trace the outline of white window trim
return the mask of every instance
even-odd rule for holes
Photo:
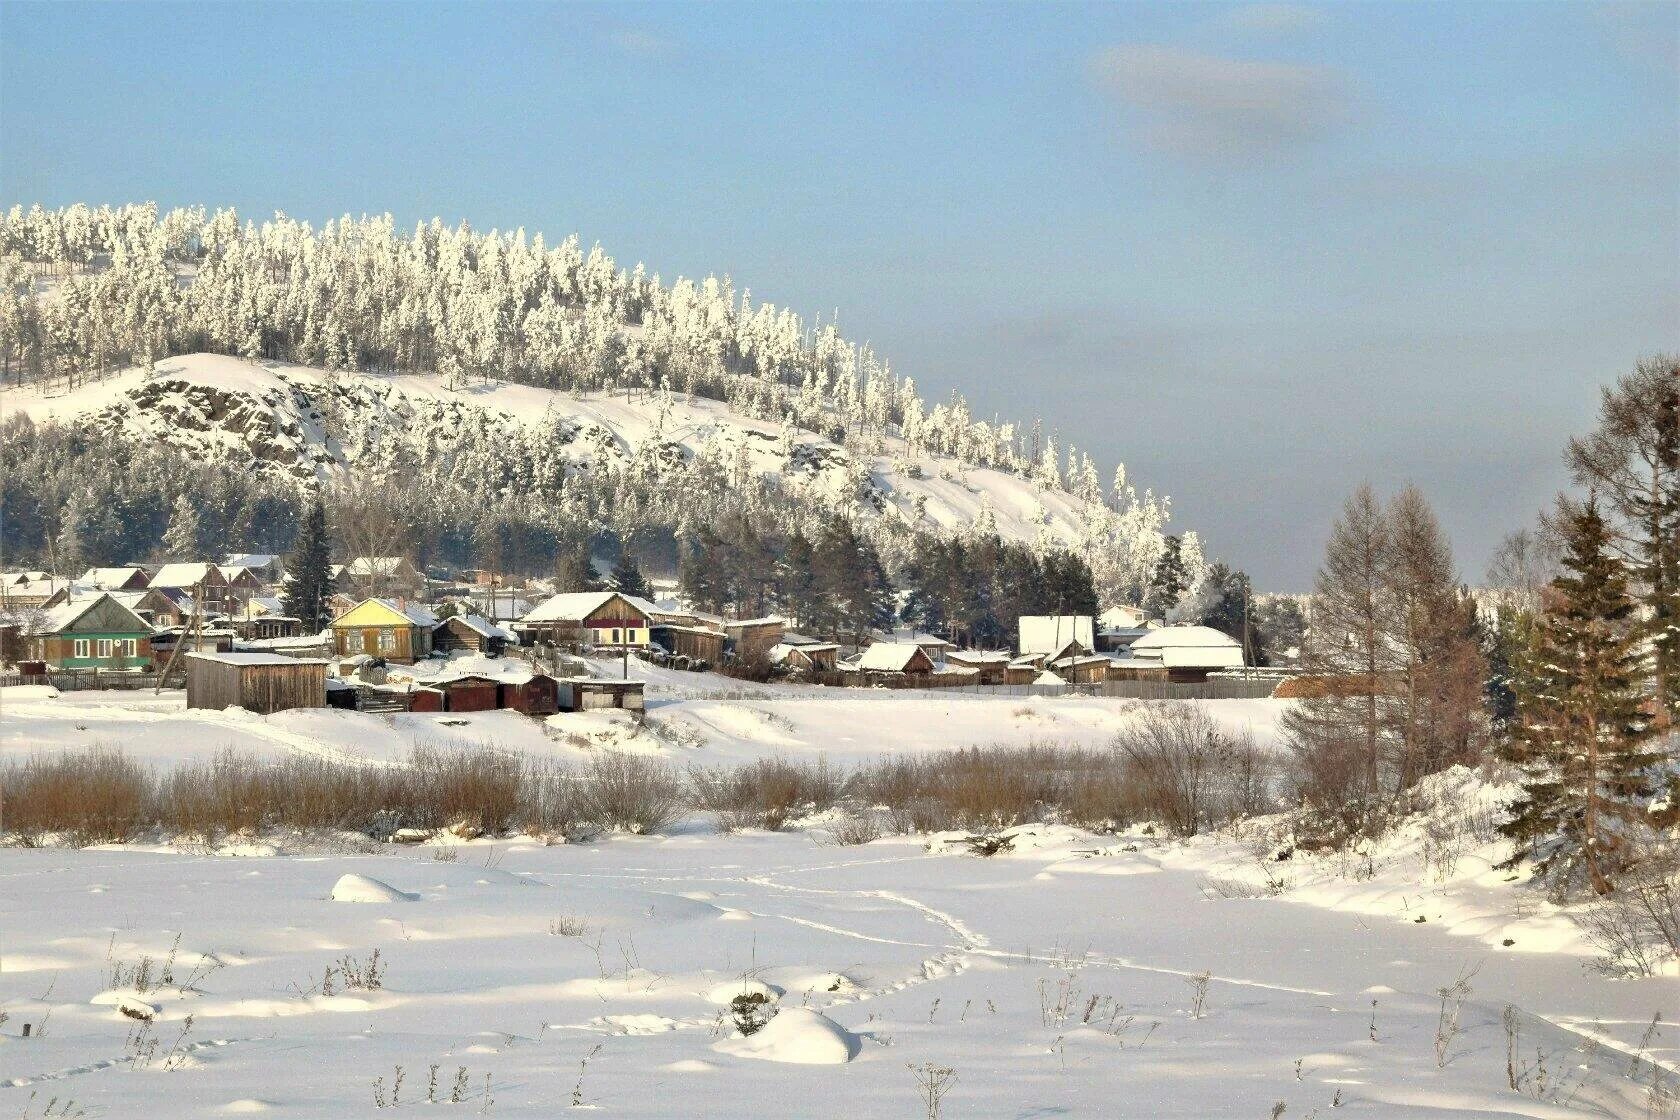
[[[85,658],[89,656],[90,646],[89,639],[73,639],[73,649],[72,656],[78,658]]]
[[[100,658],[108,658],[112,656],[113,643],[112,639],[106,638],[97,639],[97,656]]]

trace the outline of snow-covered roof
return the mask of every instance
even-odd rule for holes
[[[497,638],[505,640],[514,640],[513,635],[485,617],[475,614],[457,614],[453,619],[487,638]],[[439,625],[446,623],[449,619],[442,619]]]
[[[856,662],[858,669],[866,670],[896,672],[904,671],[913,659],[919,654],[926,658],[926,652],[921,646],[911,643],[875,643],[861,653]]]
[[[780,664],[795,652],[808,656],[811,654],[828,650],[838,650],[839,646],[834,643],[809,643],[791,644],[783,642],[770,647],[768,655],[772,663]]]
[[[727,627],[750,627],[776,625],[785,625],[786,619],[778,615],[770,615],[749,619],[729,619],[723,624]]]
[[[1088,649],[1094,645],[1093,618],[1087,615],[1070,615],[1036,616],[1024,615],[1019,617],[1019,649],[1021,653],[1057,653],[1070,641],[1078,641]]]
[[[170,587],[184,588],[193,586],[210,578],[212,573],[221,574],[217,566],[206,563],[170,563],[162,566],[153,577],[151,583],[153,587],[172,588]]]
[[[965,650],[959,649],[950,651],[946,655],[946,660],[971,665],[994,664],[1006,664],[1012,660],[1012,655],[1005,651],[995,651]]]
[[[108,590],[120,588],[138,573],[144,577],[145,570],[137,566],[92,567],[81,577],[81,581],[99,589]]]
[[[383,557],[356,557],[344,564],[344,570],[354,576],[386,576],[399,574],[408,562],[406,558],[401,556],[387,556]]]
[[[1242,646],[1233,637],[1210,627],[1197,625],[1159,627],[1138,638],[1130,646],[1133,659],[1156,661],[1168,668],[1234,668],[1243,666]]]
[[[230,567],[243,567],[252,569],[269,567],[282,558],[277,554],[227,554],[223,560],[223,565]]]
[[[305,659],[276,654],[247,652],[220,652],[196,651],[186,654],[191,658],[238,666],[259,666],[328,665],[329,661],[322,659]]]
[[[386,598],[376,598],[375,601],[408,618],[417,625],[429,627],[435,627],[439,621],[437,617],[430,609],[417,604],[401,605],[394,600]]]
[[[552,597],[539,604],[522,617],[525,623],[580,622],[615,597],[623,599],[639,612],[645,615],[656,613],[656,608],[648,600],[614,591],[561,593]]]
[[[1067,682],[1049,670],[1045,670],[1036,677],[1032,683],[1038,686],[1065,686]]]
[[[147,633],[154,629],[112,593],[102,592],[98,594],[73,599],[46,610],[40,628],[41,633],[57,633],[66,629],[104,600],[111,600],[113,604],[130,616],[135,624],[134,632]]]
[[[1140,607],[1122,604],[1109,607],[1100,614],[1097,620],[1104,631],[1142,626],[1147,613]]]

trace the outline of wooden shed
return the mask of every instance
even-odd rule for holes
[[[736,658],[743,661],[751,661],[770,657],[770,650],[782,641],[785,628],[785,620],[778,616],[768,616],[760,618],[743,620],[729,620],[724,623],[724,629],[733,645],[733,651]]]
[[[424,687],[416,687],[411,711],[437,710],[452,712],[466,712],[496,710],[499,705],[499,684],[493,678],[476,675],[463,675],[429,682]],[[421,706],[432,703],[432,695],[437,695],[440,706],[435,708]]]
[[[686,657],[693,661],[703,661],[714,666],[722,661],[726,635],[723,631],[697,625],[685,625],[655,621],[651,627],[651,641],[674,656]]]
[[[295,708],[326,707],[326,660],[298,659],[275,654],[196,652],[187,655],[187,708],[219,709],[236,706],[262,715]]]
[[[499,683],[499,707],[519,711],[532,716],[546,716],[559,712],[559,684],[554,678],[544,673],[535,673],[523,680],[505,680]]]
[[[559,681],[558,700],[560,711],[569,712],[616,708],[641,712],[645,710],[644,683],[640,681],[574,677]]]

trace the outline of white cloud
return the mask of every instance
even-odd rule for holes
[[[1327,67],[1231,59],[1164,46],[1125,45],[1102,49],[1092,61],[1097,84],[1131,110],[1144,139],[1159,150],[1202,161],[1244,162],[1281,150],[1313,143],[1331,137],[1353,118],[1352,88],[1339,71]]]

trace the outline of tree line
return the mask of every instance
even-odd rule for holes
[[[1303,799],[1343,839],[1386,827],[1420,779],[1457,763],[1500,762],[1511,768],[1521,790],[1502,829],[1517,845],[1508,867],[1528,862],[1560,893],[1584,884],[1600,894],[1612,891],[1663,846],[1652,807],[1680,792],[1673,728],[1680,711],[1680,359],[1659,355],[1603,390],[1596,426],[1564,452],[1576,491],[1562,496],[1533,526],[1511,533],[1492,559],[1486,592],[1475,594],[1458,582],[1449,544],[1421,492],[1409,486],[1384,503],[1368,485],[1353,493],[1336,520],[1315,585],[1302,659],[1306,697],[1283,720]]]

